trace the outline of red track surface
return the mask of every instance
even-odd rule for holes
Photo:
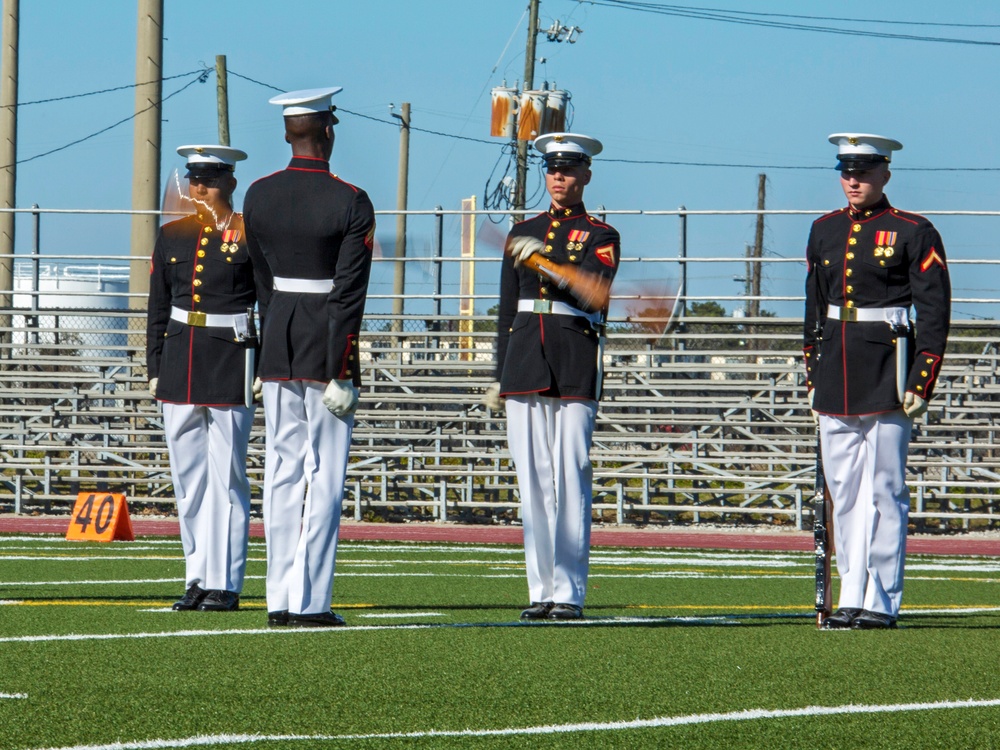
[[[603,546],[718,549],[733,550],[807,551],[813,549],[812,535],[804,532],[754,533],[664,529],[607,529],[595,527],[592,533],[592,546]],[[340,525],[340,538],[344,540],[423,541],[520,544],[522,539],[521,527],[463,525],[448,523],[377,524],[345,521]],[[951,536],[911,536],[906,545],[911,553],[1000,556],[1000,537],[994,538]],[[70,518],[3,515],[0,519],[0,533],[36,533],[65,534]],[[136,536],[180,536],[177,520],[132,518],[132,525]],[[253,522],[250,531],[251,537],[263,537],[263,523]]]

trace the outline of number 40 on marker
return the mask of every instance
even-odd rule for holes
[[[70,524],[65,539],[70,540],[109,541],[119,540],[132,541],[134,537],[126,501],[125,495],[114,493],[96,493],[80,492],[78,496],[72,512]]]

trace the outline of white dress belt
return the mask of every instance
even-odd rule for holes
[[[246,330],[248,322],[248,317],[247,313],[235,314],[212,314],[196,311],[186,311],[176,307],[171,307],[170,319],[195,327],[209,327],[230,328]]]
[[[884,322],[896,326],[908,326],[908,308],[902,307],[868,308],[843,307],[829,304],[827,317],[844,322]]]
[[[584,318],[593,323],[600,321],[600,312],[586,313],[566,303],[559,301],[535,299],[518,299],[517,311],[522,312],[529,312],[543,314],[570,315]]]
[[[273,289],[281,292],[326,294],[330,292],[334,289],[334,279],[307,279],[283,277],[273,277]]]

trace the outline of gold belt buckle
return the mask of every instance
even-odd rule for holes
[[[857,308],[840,307],[840,320],[846,322],[857,322],[858,317]]]
[[[207,313],[196,311],[189,311],[187,314],[187,323],[189,326],[200,327],[206,327],[207,317]]]
[[[548,314],[552,312],[552,302],[549,300],[543,300],[537,299],[533,301],[533,313]]]

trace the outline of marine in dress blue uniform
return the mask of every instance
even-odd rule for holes
[[[536,251],[557,264],[568,264],[611,281],[620,262],[620,238],[617,230],[588,213],[582,201],[584,188],[591,181],[590,159],[603,149],[598,140],[580,134],[554,133],[538,137],[533,144],[543,155],[551,204],[546,212],[513,226],[507,241],[508,252],[502,263],[498,332],[496,384],[490,388],[484,402],[496,409],[505,398],[508,444],[515,467],[521,501],[527,574],[531,605],[520,614],[523,619],[574,619],[582,617],[588,578],[592,495],[592,469],[589,456],[601,384],[601,341],[605,311],[591,307],[520,263]]]
[[[233,172],[236,162],[246,158],[245,152],[222,145],[178,147],[187,162],[186,184],[180,187],[182,203],[195,213],[162,226],[151,258],[147,329],[147,361],[151,394],[161,402],[186,564],[186,593],[173,609],[226,611],[237,609],[245,572],[249,518],[250,487],[246,472],[247,446],[255,409],[246,403],[246,377],[256,346],[249,317],[256,300],[253,265],[246,247],[242,217],[232,209],[231,198],[236,182]]]
[[[338,535],[354,415],[361,381],[358,342],[369,279],[375,223],[373,206],[366,192],[329,173],[336,120],[330,99],[341,87],[290,92],[269,100],[283,107],[286,135],[294,153],[287,168],[253,183],[244,201],[244,217],[251,255],[255,259],[262,320],[262,347],[259,374],[262,384],[267,439],[263,501],[264,522],[267,541],[267,591],[268,623],[273,626],[324,627],[344,624],[342,617],[330,611]]]
[[[903,147],[897,140],[869,134],[843,133],[828,137],[837,146],[841,184],[850,205],[814,221],[808,240],[804,348],[810,404],[818,416],[824,472],[833,504],[837,568],[842,583],[837,610],[823,623],[826,628],[882,629],[896,627],[902,595],[906,536],[910,499],[904,478],[912,421],[924,413],[939,376],[950,323],[950,283],[944,246],[936,229],[926,218],[894,208],[884,194],[892,152]]]

